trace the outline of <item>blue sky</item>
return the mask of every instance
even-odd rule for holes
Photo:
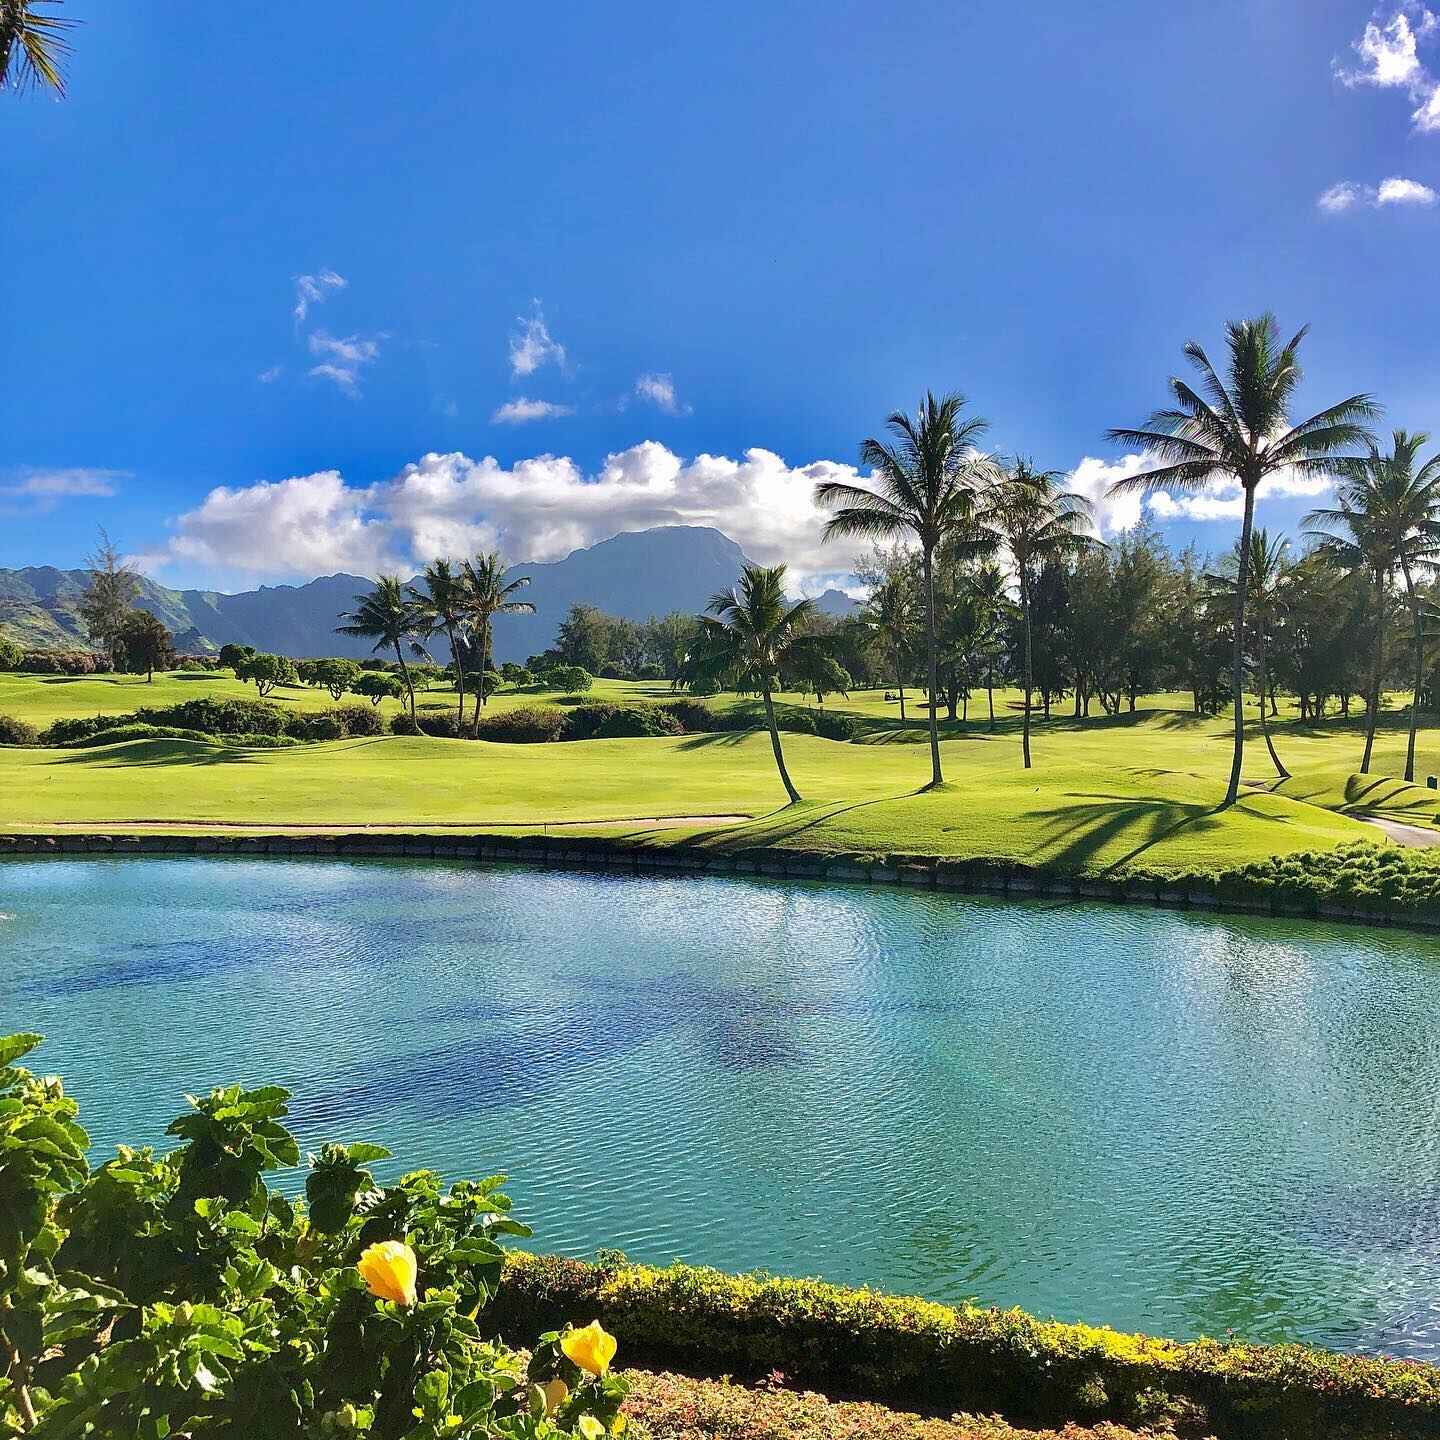
[[[1189,336],[1218,348],[1223,321],[1271,307],[1285,326],[1314,325],[1304,353],[1310,409],[1366,388],[1387,404],[1386,423],[1440,430],[1440,204],[1440,23],[1420,6],[1316,0],[767,4],[483,7],[455,0],[403,7],[360,0],[284,7],[78,0],[69,99],[0,96],[0,565],[79,562],[101,522],[163,580],[237,588],[498,543],[515,559],[543,559],[618,530],[673,518],[721,524],[760,559],[789,559],[814,581],[846,556],[819,550],[809,494],[814,476],[853,463],[860,439],[927,386],[966,391],[1000,449],[1027,453],[1097,491],[1126,462],[1101,436],[1154,408]],[[1168,532],[1223,549],[1235,522],[1163,513]],[[1309,500],[1270,496],[1261,517],[1290,526]]]

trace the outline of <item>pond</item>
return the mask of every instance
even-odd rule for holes
[[[715,878],[649,878],[438,863],[175,859],[11,861],[0,865],[0,1026],[47,1033],[34,1067],[63,1073],[102,1158],[118,1142],[159,1142],[184,1093],[231,1081],[290,1085],[301,1143],[374,1138],[397,1154],[383,1173],[430,1165],[451,1178],[502,1171],[541,1248],[580,1255],[615,1246],[640,1259],[762,1268],[1181,1336],[1227,1332],[1440,1359],[1440,943],[1396,932],[1097,905],[1019,904],[906,890]]]

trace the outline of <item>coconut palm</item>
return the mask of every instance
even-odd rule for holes
[[[468,639],[467,632],[466,587],[449,560],[438,559],[426,566],[422,576],[424,591],[411,587],[408,592],[422,625],[424,639],[444,633],[448,642],[456,672],[458,694],[457,723],[463,724],[466,692],[465,649]]]
[[[1440,569],[1440,452],[1417,468],[1420,450],[1429,442],[1429,434],[1394,430],[1390,454],[1382,454],[1373,442],[1364,456],[1344,459],[1335,466],[1342,479],[1336,507],[1318,509],[1304,521],[1318,542],[1318,552],[1347,570],[1365,569],[1374,584],[1375,637],[1362,773],[1369,772],[1381,684],[1387,593],[1395,571],[1400,571],[1412,625],[1414,684],[1409,726],[1405,780],[1413,782],[1419,699],[1424,680],[1424,661],[1427,632],[1423,602],[1416,589],[1416,574]]]
[[[1266,702],[1268,691],[1267,642],[1269,633],[1278,622],[1287,606],[1292,582],[1293,566],[1289,558],[1289,540],[1283,536],[1272,537],[1264,527],[1252,531],[1248,563],[1245,567],[1249,589],[1246,607],[1255,639],[1256,677],[1260,700],[1261,729],[1269,755],[1281,780],[1291,777],[1278,755],[1268,725]],[[1222,570],[1207,577],[1213,588],[1222,594],[1233,594],[1241,568],[1238,543]]]
[[[1009,601],[1003,571],[994,562],[977,566],[969,578],[968,591],[978,607],[985,624],[985,651],[987,666],[986,682],[989,717],[988,728],[992,733],[995,728],[993,693],[994,687],[994,663],[998,649],[1003,618]]]
[[[48,9],[63,4],[63,0],[0,0],[0,90],[46,86],[63,97],[65,91],[63,65],[71,50],[64,33],[76,24],[75,20],[40,13],[42,6]]]
[[[902,723],[906,720],[904,682],[905,660],[916,626],[916,608],[913,594],[902,575],[893,575],[875,590],[861,613],[861,622],[880,638],[894,664]]]
[[[1264,480],[1288,469],[1302,476],[1325,472],[1337,452],[1359,446],[1369,440],[1367,425],[1380,409],[1368,394],[1355,394],[1295,425],[1289,423],[1290,408],[1302,376],[1297,353],[1308,326],[1282,346],[1274,317],[1267,313],[1259,318],[1227,324],[1228,384],[1219,376],[1199,343],[1187,342],[1184,353],[1199,375],[1199,391],[1176,376],[1168,382],[1177,406],[1156,411],[1142,429],[1110,429],[1111,441],[1137,447],[1162,462],[1159,467],[1115,483],[1111,495],[1154,489],[1188,494],[1240,486],[1243,504],[1236,584],[1231,682],[1234,711],[1234,739],[1231,772],[1224,805],[1234,804],[1238,796],[1244,748],[1243,693],[1244,614],[1249,587],[1247,573],[1256,491]]]
[[[384,649],[393,649],[400,666],[408,696],[411,719],[415,717],[415,690],[402,646],[422,632],[424,622],[398,577],[381,575],[370,593],[355,596],[358,608],[339,617],[348,623],[336,626],[336,633],[373,640],[372,654]]]
[[[519,576],[507,581],[507,569],[498,552],[487,552],[462,563],[463,608],[479,638],[480,648],[479,678],[476,685],[473,726],[473,733],[478,736],[481,708],[486,702],[486,678],[490,665],[493,619],[499,615],[533,614],[536,608],[532,603],[513,599],[514,595],[530,584],[530,576]]]
[[[930,747],[932,767],[931,788],[943,783],[938,739],[937,710],[938,645],[934,556],[944,541],[972,526],[976,494],[995,477],[991,462],[974,448],[989,424],[979,417],[963,418],[964,396],[954,393],[939,399],[927,392],[914,417],[895,411],[886,421],[895,443],[867,437],[860,450],[861,463],[871,469],[874,489],[835,480],[817,484],[816,501],[836,512],[827,523],[823,539],[856,538],[883,540],[912,535],[919,545],[926,616]]]
[[[736,587],[716,594],[699,620],[699,634],[687,668],[692,679],[703,684],[731,685],[761,693],[776,765],[791,804],[801,800],[785,764],[772,698],[786,657],[805,640],[804,623],[816,609],[812,600],[787,601],[785,591],[785,565],[770,569],[746,564]]]
[[[1032,767],[1030,740],[1033,675],[1032,593],[1038,570],[1047,560],[1067,558],[1102,543],[1089,533],[1092,507],[1081,494],[1060,489],[1061,471],[1037,471],[1029,460],[1017,459],[985,492],[981,500],[979,530],[971,544],[977,549],[1008,554],[1019,593],[1023,638],[1024,672],[1024,697],[1022,744],[1023,769]]]

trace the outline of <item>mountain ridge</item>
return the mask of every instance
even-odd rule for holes
[[[739,545],[715,527],[661,526],[642,531],[623,532],[554,561],[518,563],[507,571],[532,577],[522,597],[537,605],[536,615],[506,617],[495,626],[496,660],[520,660],[549,646],[569,605],[581,602],[634,621],[675,611],[700,612],[715,592],[733,584],[747,558]],[[362,658],[372,652],[367,642],[333,633],[337,618],[374,580],[342,571],[297,584],[263,585],[241,592],[170,588],[143,576],[138,606],[151,610],[173,631],[180,651],[207,652],[231,642],[296,657],[330,654]],[[44,566],[0,569],[0,632],[31,648],[78,648],[88,644],[77,607],[90,571]],[[816,602],[829,614],[851,613],[856,603],[842,592],[829,589]]]

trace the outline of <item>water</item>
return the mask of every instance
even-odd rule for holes
[[[0,866],[0,1026],[49,1035],[32,1065],[64,1074],[102,1158],[116,1142],[158,1142],[184,1091],[232,1081],[291,1085],[301,1143],[372,1138],[397,1152],[384,1174],[428,1164],[453,1177],[504,1171],[541,1247],[580,1255],[610,1245],[639,1258],[809,1274],[952,1301],[964,1298],[1176,1336],[1225,1332],[1440,1359],[1440,945],[1424,936],[1109,906],[1014,904],[901,890],[714,878],[654,879],[426,863],[182,859],[14,861]]]

